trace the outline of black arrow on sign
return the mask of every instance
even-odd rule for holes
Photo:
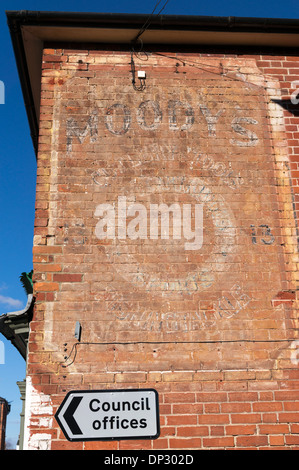
[[[75,412],[83,398],[84,397],[73,397],[68,407],[63,416],[71,431],[73,435],[78,435],[83,434],[81,430],[73,416]]]

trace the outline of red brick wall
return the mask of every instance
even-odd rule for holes
[[[0,450],[5,450],[6,427],[7,418],[8,410],[8,405],[6,401],[2,399],[0,399]]]
[[[141,86],[136,71],[146,70],[145,90],[138,90],[132,86],[131,53],[87,48],[80,49],[44,49],[38,163],[35,234],[33,253],[36,302],[29,343],[28,367],[29,397],[27,401],[28,448],[78,449],[265,449],[298,448],[299,432],[297,280],[298,138],[298,108],[290,102],[299,69],[299,57],[270,54],[168,51],[133,55],[136,72],[136,87]],[[52,417],[67,391],[84,389],[150,388],[158,390],[160,401],[161,436],[157,440],[69,443]],[[168,239],[150,238],[150,204],[203,206],[203,244],[186,250],[187,236],[175,240],[171,229]],[[125,197],[127,206],[140,203],[147,216],[146,230],[128,216],[125,236],[119,231],[117,205],[119,196]],[[115,208],[115,238],[104,238],[100,227],[102,203]],[[83,325],[81,343],[75,347],[74,329],[77,320]]]

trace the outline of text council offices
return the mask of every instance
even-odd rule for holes
[[[128,401],[120,401],[102,402],[97,398],[90,400],[89,407],[92,412],[115,412],[146,411],[150,411],[151,409],[148,397],[139,399],[132,402]],[[110,415],[105,415],[102,419],[98,419],[94,421],[92,425],[94,430],[98,430],[102,428],[105,429],[109,428],[110,429],[121,429],[119,428],[126,429],[130,428],[134,429],[139,428],[143,429],[147,427],[147,418],[135,419],[122,419],[118,416]]]

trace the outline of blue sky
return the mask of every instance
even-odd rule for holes
[[[0,105],[0,134],[1,140],[0,163],[0,293],[0,314],[18,310],[26,305],[26,297],[19,280],[20,273],[32,270],[32,252],[35,194],[36,162],[33,148],[11,42],[6,20],[5,10],[74,11],[117,13],[138,13],[151,14],[157,0],[145,0],[141,2],[136,0],[67,1],[63,0],[26,1],[0,0],[0,79],[5,85],[5,103]],[[212,0],[208,2],[189,0],[169,0],[162,14],[256,17],[287,18],[299,18],[299,0],[254,0],[242,2],[238,0]],[[12,410],[8,418],[7,438],[14,448],[18,437],[21,406],[20,394],[16,382],[25,379],[25,362],[14,348],[0,334],[0,339],[4,344],[5,359],[0,361],[0,395],[11,402]],[[163,6],[166,0],[162,0],[159,9]]]

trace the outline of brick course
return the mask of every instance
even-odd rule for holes
[[[66,393],[72,389],[155,388],[160,396],[161,437],[156,440],[72,443],[66,441],[55,420],[46,431],[32,409],[30,420],[30,440],[40,433],[50,434],[50,449],[298,449],[299,370],[296,355],[298,332],[297,301],[299,176],[298,108],[290,103],[293,82],[299,78],[299,57],[263,53],[157,52],[134,56],[135,66],[147,74],[145,91],[133,89],[129,51],[82,49],[44,49],[43,63],[34,248],[33,247],[36,304],[29,342],[28,376],[54,414]],[[113,240],[96,238],[96,207],[102,203],[116,204],[118,196],[127,196],[127,203],[204,203],[204,238],[201,250],[185,251],[182,240]],[[75,323],[78,319],[82,325],[82,342],[73,349]]]

